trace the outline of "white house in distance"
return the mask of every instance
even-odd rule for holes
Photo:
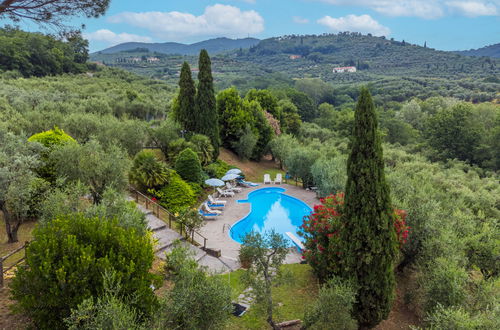
[[[357,71],[356,67],[354,66],[350,66],[346,67],[339,67],[333,68],[333,73],[343,73],[348,72],[353,73]]]

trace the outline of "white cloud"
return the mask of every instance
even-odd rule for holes
[[[197,16],[189,13],[175,12],[144,12],[140,13],[126,12],[113,16],[108,19],[110,23],[125,23],[137,27],[149,30],[160,38],[173,40],[179,40],[187,37],[198,36],[215,36],[240,37],[258,34],[264,30],[264,20],[255,10],[243,11],[236,7],[228,5],[217,4],[206,7],[203,15]]]
[[[446,3],[446,5],[456,12],[463,15],[471,17],[484,16],[493,16],[498,15],[498,11],[496,6],[491,3],[485,3],[473,1],[451,1]]]
[[[390,16],[404,16],[419,17],[427,19],[431,19],[438,18],[450,13],[454,13],[469,16],[497,15],[499,11],[500,0],[449,1],[445,0],[312,0],[328,3],[335,5],[358,6],[368,8],[385,15]]]
[[[301,24],[307,24],[309,23],[309,19],[304,18],[299,16],[293,16],[292,18],[294,23]]]
[[[151,42],[152,38],[145,36],[141,36],[133,34],[125,33],[121,33],[117,34],[107,29],[101,29],[94,32],[88,33],[84,33],[82,36],[90,41],[101,41],[105,42],[110,45],[116,45],[121,43],[130,42]]]
[[[366,33],[370,33],[376,36],[386,36],[390,34],[390,29],[382,25],[375,20],[369,15],[362,15],[358,16],[354,15],[349,15],[337,18],[333,18],[330,16],[326,16],[322,18],[317,21],[318,23],[327,27],[334,31],[341,32],[345,31]]]

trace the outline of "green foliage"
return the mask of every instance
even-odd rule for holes
[[[115,282],[116,278],[115,273],[103,273],[103,294],[96,298],[90,298],[86,299],[75,308],[71,310],[71,315],[63,321],[68,329],[75,330],[109,329],[114,330],[125,329],[138,330],[147,328],[140,322],[138,313],[126,301],[128,297],[122,297],[121,287],[120,284]]]
[[[0,29],[0,70],[16,70],[26,77],[31,76],[36,76],[40,77],[50,75],[57,75],[65,73],[79,73],[83,72],[88,68],[85,64],[88,58],[88,41],[84,40],[80,34],[74,34],[66,41],[58,40],[52,36],[39,33],[35,33],[25,32],[15,28],[6,27]]]
[[[141,187],[146,188],[152,188],[163,185],[169,179],[169,170],[165,163],[158,159],[154,152],[149,150],[142,150],[134,158],[129,174],[130,181],[135,184],[137,184]]]
[[[187,148],[180,153],[176,160],[175,167],[176,172],[185,180],[190,182],[197,183],[202,183],[202,170],[200,162],[198,156],[194,151],[189,148]]]
[[[312,148],[303,146],[299,146],[292,149],[289,154],[285,161],[285,165],[291,177],[295,178],[299,178],[302,182],[304,187],[310,187],[313,183],[313,177],[311,171],[312,166],[321,155],[321,152],[317,149]]]
[[[323,197],[340,192],[345,190],[345,183],[347,178],[346,173],[346,158],[340,155],[333,158],[320,157],[311,167],[311,173],[314,183],[318,188],[319,195]]]
[[[459,307],[448,307],[438,306],[434,312],[428,315],[425,319],[429,329],[456,330],[467,330],[471,329],[480,330],[495,329],[500,326],[500,313],[497,309],[491,317],[489,317],[483,313],[476,315],[471,315],[471,313],[463,308]]]
[[[89,218],[78,213],[57,218],[35,229],[34,239],[26,250],[26,266],[18,268],[11,284],[12,295],[26,315],[30,316],[40,328],[62,328],[64,319],[70,315],[70,311],[88,298],[95,298],[101,294],[103,289],[103,273],[114,272],[124,294],[137,297],[133,305],[142,317],[150,314],[157,300],[150,288],[151,278],[150,270],[154,258],[152,242],[149,236],[140,235],[136,231],[119,227],[117,219]]]
[[[278,102],[278,106],[281,111],[281,127],[284,133],[288,133],[297,136],[300,131],[300,127],[302,123],[297,108],[291,101],[287,100],[281,100]]]
[[[55,182],[56,171],[54,162],[50,160],[50,153],[56,149],[68,143],[75,143],[76,141],[62,130],[55,126],[52,130],[47,131],[32,135],[28,140],[30,142],[36,142],[42,144],[46,149],[41,151],[41,159],[44,164],[39,168],[37,170],[38,175],[46,179],[51,182]]]
[[[387,317],[391,309],[395,291],[394,264],[396,249],[396,237],[393,225],[393,215],[389,187],[385,180],[383,157],[380,138],[377,128],[377,121],[372,100],[369,91],[364,88],[361,93],[356,110],[351,151],[347,164],[347,179],[342,221],[345,227],[341,234],[344,245],[343,260],[344,262],[342,272],[344,278],[353,278],[358,285],[357,300],[354,310],[354,314],[361,326],[374,326]]]
[[[438,152],[441,159],[454,158],[475,163],[475,150],[479,147],[480,139],[480,133],[475,125],[471,106],[463,104],[459,104],[451,108],[448,108],[439,112],[428,120],[426,132],[428,139],[430,145]]]
[[[190,132],[196,132],[197,122],[195,97],[196,95],[196,88],[191,75],[191,70],[188,63],[184,62],[181,70],[179,82],[180,91],[174,106],[174,115],[177,122],[186,130]]]
[[[166,266],[173,279],[174,285],[173,289],[169,291],[163,304],[164,313],[164,319],[163,328],[202,329],[221,329],[229,319],[232,311],[231,296],[231,289],[228,284],[219,277],[212,276],[208,276],[203,269],[198,269],[198,265],[189,252],[189,250],[178,245],[167,256],[167,261]]]
[[[356,291],[351,284],[340,279],[334,277],[322,286],[319,292],[317,300],[314,305],[309,308],[304,318],[304,329],[316,329],[320,330],[329,328],[334,329],[353,330],[358,329],[357,322],[353,319],[351,315],[356,298]]]
[[[108,188],[112,188],[118,191],[122,191],[128,186],[127,174],[130,164],[128,157],[119,147],[113,145],[108,148],[105,148],[95,140],[91,140],[84,145],[72,144],[67,144],[56,150],[51,154],[51,158],[55,163],[56,170],[59,176],[66,178],[71,182],[79,181],[89,186],[94,204],[99,204],[102,199],[104,191]]]
[[[199,72],[198,77],[199,83],[196,98],[197,123],[197,128],[195,132],[208,136],[210,139],[213,149],[212,159],[216,160],[219,154],[219,148],[220,142],[218,120],[219,122],[214,89],[210,58],[206,50],[201,50],[199,58]]]
[[[287,134],[283,134],[274,138],[270,141],[269,146],[271,153],[275,159],[279,161],[281,170],[282,169],[285,161],[291,153],[293,148],[297,145],[298,141],[292,136]]]
[[[243,107],[242,101],[236,89],[235,88],[231,88],[219,92],[217,96],[217,106],[219,117],[220,134],[223,145],[227,147],[231,147],[232,143],[239,140],[239,138],[247,125],[252,126],[253,122],[252,121],[251,114],[246,111]]]
[[[281,112],[279,108],[277,99],[273,96],[271,92],[267,90],[259,90],[253,89],[248,91],[245,97],[246,100],[251,101],[257,101],[260,105],[263,110],[269,112],[274,117],[279,120],[281,117]]]
[[[225,175],[230,168],[229,164],[225,163],[223,160],[219,159],[217,161],[211,164],[210,164],[204,168],[205,172],[207,173],[209,177],[214,178],[220,178]]]
[[[184,210],[180,212],[179,211],[178,221],[186,226],[188,231],[191,232],[195,231],[199,229],[203,226],[204,222],[204,220],[201,216],[196,208],[188,208]]]
[[[168,159],[170,163],[175,164],[176,160],[180,153],[186,149],[196,150],[197,147],[192,143],[183,138],[179,138],[170,142],[169,147]]]
[[[238,141],[233,141],[232,146],[238,155],[242,159],[249,159],[252,155],[254,149],[258,141],[258,137],[252,132],[251,127],[247,125],[244,130]]]
[[[198,157],[200,160],[202,165],[205,166],[212,162],[213,156],[215,151],[210,140],[207,136],[200,134],[195,134],[188,140],[193,144],[194,148],[193,150],[197,153]]]
[[[268,145],[274,135],[274,131],[269,122],[266,116],[259,103],[255,102],[249,102],[244,101],[244,106],[252,115],[254,123],[253,131],[255,135],[255,131],[258,138],[252,152],[251,158],[259,162],[263,156],[267,153],[268,149]]]
[[[152,141],[162,152],[165,158],[168,158],[170,154],[170,143],[179,138],[179,134],[181,130],[180,125],[169,117],[161,122],[157,127],[151,127],[149,130],[149,134]]]
[[[245,260],[249,262],[249,267],[244,276],[244,280],[247,285],[253,288],[252,292],[255,296],[256,300],[264,306],[267,318],[267,322],[274,328],[276,327],[273,317],[273,313],[274,305],[272,297],[272,288],[277,285],[280,281],[282,273],[280,268],[286,257],[288,250],[288,243],[281,234],[278,234],[273,230],[262,235],[260,233],[252,231],[243,238],[240,250],[240,260]]]
[[[194,193],[189,184],[182,179],[176,172],[172,172],[169,179],[168,184],[162,188],[158,190],[148,190],[159,199],[161,205],[171,212],[176,213],[180,212],[189,207],[195,204],[196,198]]]
[[[313,121],[321,127],[330,129],[337,133],[340,136],[351,136],[353,124],[354,120],[354,111],[349,108],[342,109],[340,110],[336,109],[331,105],[327,103],[323,103],[318,106],[319,113],[319,117]]]

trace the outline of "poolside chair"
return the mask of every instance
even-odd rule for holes
[[[228,201],[223,200],[219,200],[213,199],[215,198],[211,195],[208,195],[208,199],[211,205],[212,204],[219,205],[223,205],[225,206],[227,202]]]
[[[216,220],[216,218],[218,215],[219,214],[207,213],[200,209],[199,212],[199,213],[203,218],[205,220]]]
[[[226,182],[226,187],[227,189],[225,190],[229,191],[233,191],[237,193],[242,191],[242,188],[234,187],[228,182]]]
[[[280,173],[279,172],[276,176],[274,183],[277,184],[282,184],[282,174]]]
[[[270,174],[264,174],[264,181],[263,179],[264,184],[271,184],[272,182],[270,176]]]
[[[219,215],[222,214],[222,211],[213,209],[209,207],[208,203],[203,203],[202,208],[204,208],[208,213],[219,214]]]
[[[217,204],[211,203],[211,202],[207,200],[208,201],[205,201],[210,208],[223,210],[225,206],[225,204]]]
[[[220,196],[231,197],[232,197],[236,194],[234,192],[225,190],[224,191],[219,188],[216,188]]]

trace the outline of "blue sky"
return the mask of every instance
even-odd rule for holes
[[[426,41],[429,47],[444,50],[455,50],[477,48],[487,45],[500,42],[500,0],[299,0],[185,0],[181,1],[165,0],[146,0],[140,1],[112,0],[111,5],[105,16],[97,19],[73,18],[71,23],[75,25],[86,24],[85,35],[89,40],[91,51],[96,51],[122,42],[131,41],[161,42],[172,41],[190,43],[216,37],[250,37],[263,38],[291,34],[320,34],[325,32],[354,31],[385,36],[421,45]]]

